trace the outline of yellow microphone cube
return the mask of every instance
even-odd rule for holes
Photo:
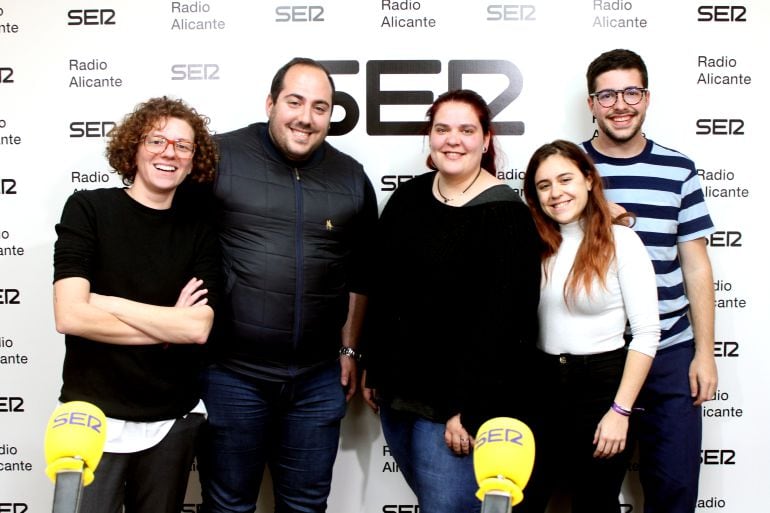
[[[46,472],[50,479],[55,482],[57,472],[69,470],[78,471],[83,471],[83,482],[85,486],[92,482],[94,477],[93,473],[101,458],[106,438],[106,418],[104,413],[96,406],[90,403],[79,401],[71,401],[63,404],[56,408],[50,417],[46,431],[44,444],[47,467]]]
[[[511,494],[513,506],[523,500],[523,490],[529,479],[534,465],[535,447],[534,435],[529,427],[517,419],[505,417],[497,417],[487,421],[479,428],[474,449],[474,470],[479,489],[476,496],[481,500],[490,491],[499,491]]]

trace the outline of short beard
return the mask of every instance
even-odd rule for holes
[[[635,130],[626,136],[620,136],[616,135],[613,131],[609,129],[609,123],[602,125],[597,123],[600,131],[609,139],[614,143],[618,144],[622,144],[626,143],[631,140],[638,135],[641,131],[644,122],[644,118],[642,117],[639,124]]]
[[[619,143],[621,144],[626,143],[634,138],[641,131],[641,126],[640,126],[630,134],[626,136],[621,137],[616,135],[610,131],[604,131],[604,132],[608,139],[609,139],[615,143]]]

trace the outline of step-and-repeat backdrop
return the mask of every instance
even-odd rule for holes
[[[155,0],[0,0],[0,512],[41,512],[50,510],[53,487],[45,476],[42,443],[45,424],[57,401],[64,338],[54,331],[51,298],[53,228],[66,198],[75,190],[121,185],[103,157],[106,132],[139,102],[158,94],[180,97],[211,118],[214,131],[227,131],[265,118],[264,104],[274,70],[295,55],[326,61],[340,90],[330,142],[363,162],[383,204],[398,184],[425,170],[426,139],[415,133],[428,105],[440,92],[459,87],[476,89],[491,103],[501,135],[497,141],[507,160],[499,175],[518,190],[530,153],[541,144],[559,137],[582,142],[595,130],[586,103],[585,69],[591,60],[606,49],[630,47],[645,57],[650,73],[651,104],[644,132],[650,137],[695,159],[717,230],[709,239],[716,295],[716,352],[720,375],[719,391],[703,410],[704,437],[698,510],[737,513],[765,510],[770,444],[766,435],[769,346],[767,342],[768,280],[762,191],[769,185],[766,170],[768,66],[770,7],[766,0],[628,0],[529,0],[525,3],[496,3],[492,0],[265,0],[249,2],[234,0],[181,1]],[[329,510],[344,513],[415,513],[420,510],[382,439],[377,417],[356,397],[344,422]],[[636,483],[637,465],[632,462],[623,496],[623,512],[641,511],[642,498]],[[185,512],[198,511],[200,500],[197,470],[193,467]],[[272,498],[265,493],[258,511],[270,511]]]

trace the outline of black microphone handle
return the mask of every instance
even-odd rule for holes
[[[80,508],[80,501],[83,488],[83,475],[82,471],[59,471],[56,475],[52,513],[78,513]]]

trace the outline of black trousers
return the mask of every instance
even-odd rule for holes
[[[543,512],[551,495],[557,490],[565,492],[571,497],[572,513],[616,513],[620,511],[619,494],[633,449],[633,436],[629,434],[624,452],[608,459],[594,458],[593,437],[599,422],[610,408],[621,380],[626,358],[626,348],[594,355],[554,355],[540,354],[539,361],[541,395],[539,420],[533,428],[536,441],[536,462],[532,477],[525,491],[525,500],[521,507],[522,512]]]
[[[190,470],[194,457],[198,434],[205,420],[204,414],[191,414],[176,420],[172,428],[159,444],[146,450],[133,453],[104,453],[95,473],[94,481],[84,489],[79,513],[121,513],[125,505],[125,513],[179,513],[183,506]]]

